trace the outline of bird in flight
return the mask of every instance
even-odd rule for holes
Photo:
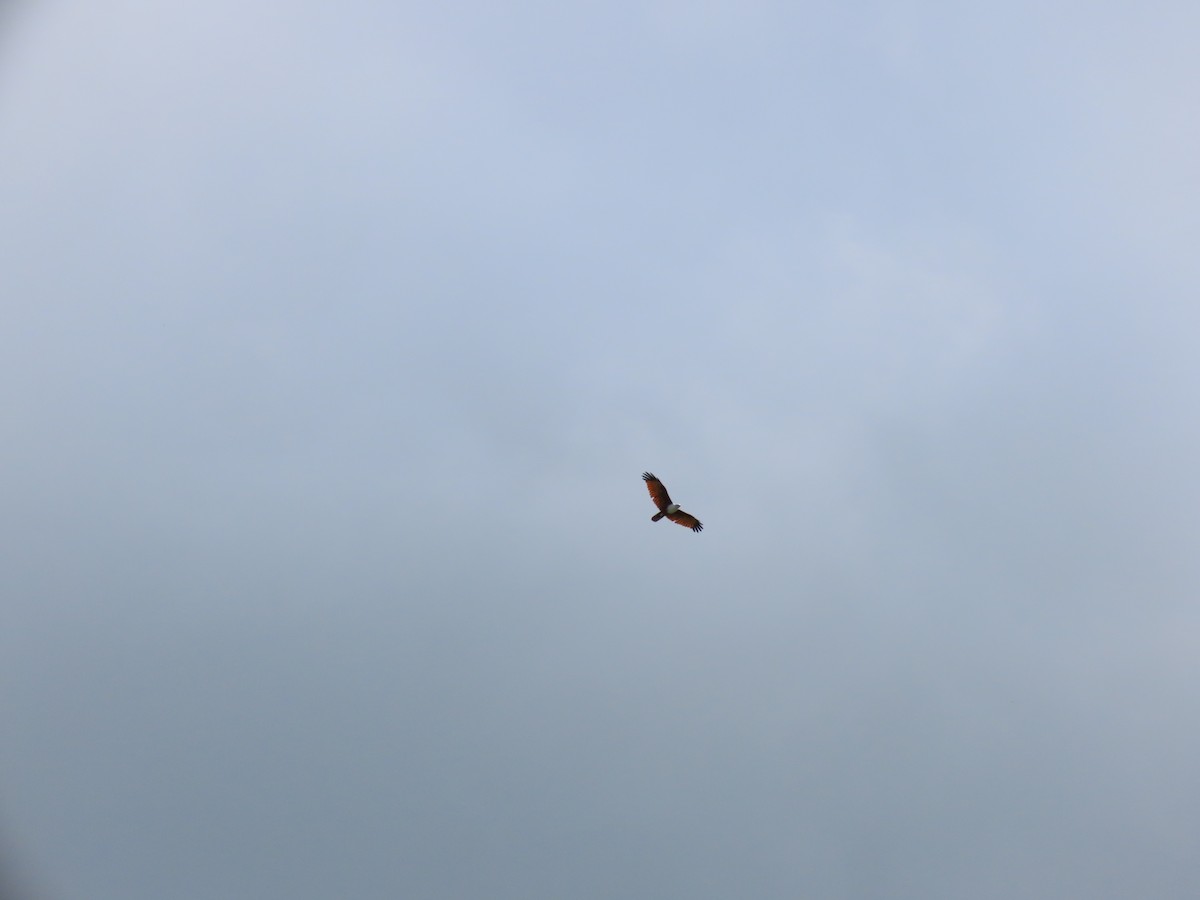
[[[700,532],[703,528],[702,523],[695,517],[681,510],[678,504],[672,502],[667,490],[661,481],[651,473],[645,472],[642,476],[652,499],[659,511],[650,521],[658,521],[665,516],[677,524],[690,528],[695,532]]]

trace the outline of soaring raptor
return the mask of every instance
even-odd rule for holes
[[[695,517],[681,510],[678,504],[672,502],[667,490],[661,481],[651,473],[645,472],[642,476],[652,499],[660,512],[653,515],[651,521],[657,521],[666,517],[677,524],[690,528],[695,532],[700,532],[703,528],[702,523]]]

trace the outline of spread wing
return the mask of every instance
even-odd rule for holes
[[[645,472],[642,477],[646,483],[647,488],[653,501],[660,511],[664,511],[672,502],[668,493],[665,487],[659,479],[651,473]]]
[[[703,528],[702,523],[695,517],[681,510],[679,510],[674,513],[667,516],[674,523],[690,528],[695,532],[700,532]]]

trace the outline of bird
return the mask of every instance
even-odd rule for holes
[[[702,523],[695,517],[681,510],[679,504],[672,502],[667,490],[661,481],[650,472],[644,472],[642,476],[653,501],[660,511],[651,517],[651,521],[658,521],[665,516],[675,523],[690,528],[695,532],[700,532],[703,528]]]

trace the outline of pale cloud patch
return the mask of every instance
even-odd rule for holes
[[[882,367],[880,375],[890,381],[896,376],[946,375],[969,367],[992,348],[1004,325],[1005,310],[990,281],[987,263],[978,247],[951,232],[887,241],[863,232],[845,218],[834,225],[827,238],[828,265],[840,288],[836,316],[840,329],[863,340]]]
[[[955,391],[990,364],[1008,339],[1015,337],[1026,324],[1023,307],[1009,299],[986,242],[969,237],[966,228],[918,226],[908,235],[869,226],[847,214],[809,228],[740,237],[728,244],[706,278],[719,291],[739,301],[725,312],[715,346],[728,354],[740,378],[771,386],[767,402],[777,398],[778,390],[795,390],[797,398],[856,417],[902,405],[919,409]]]
[[[728,46],[755,40],[769,33],[772,16],[769,2],[738,2],[734,0],[708,0],[698,3],[681,0],[661,0],[650,7],[649,18],[652,27],[668,45],[695,50],[717,46]]]

